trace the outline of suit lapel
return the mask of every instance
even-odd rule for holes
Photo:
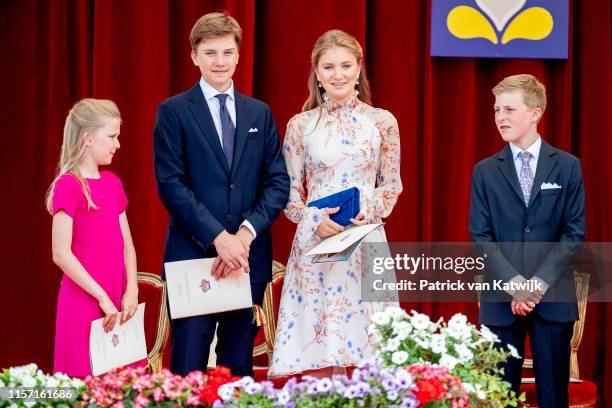
[[[234,145],[234,154],[232,162],[232,174],[237,167],[246,144],[249,133],[248,133],[251,120],[250,112],[247,99],[241,94],[235,90],[236,121],[236,127]]]
[[[189,107],[190,111],[197,123],[202,133],[203,137],[209,145],[215,154],[221,165],[225,170],[227,174],[230,174],[230,170],[221,145],[218,134],[213,121],[210,110],[198,82],[189,92],[189,98],[191,102]]]
[[[546,180],[556,163],[554,156],[556,153],[556,149],[555,149],[543,140],[542,143],[535,176],[528,207],[531,207],[535,199],[539,194],[541,190],[541,184]]]
[[[498,153],[497,159],[499,160],[499,168],[504,177],[521,201],[523,204],[524,201],[514,162],[514,158],[512,156],[512,152],[508,144],[502,151]]]

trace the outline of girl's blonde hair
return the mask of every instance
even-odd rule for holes
[[[121,118],[117,105],[112,100],[95,99],[89,98],[81,100],[74,105],[69,112],[66,119],[64,128],[62,145],[57,174],[50,186],[46,195],[46,207],[50,214],[53,210],[53,197],[56,181],[63,175],[69,173],[75,176],[81,186],[88,203],[88,208],[98,208],[92,200],[87,182],[81,174],[79,169],[79,165],[83,158],[86,150],[85,135],[91,133],[100,128],[104,125],[103,118]]]
[[[309,95],[303,106],[302,110],[307,111],[315,108],[319,106],[323,103],[323,94],[324,90],[318,86],[318,81],[316,77],[315,71],[319,61],[324,52],[335,47],[344,47],[354,55],[360,68],[357,87],[359,99],[369,105],[372,105],[370,87],[363,62],[363,53],[362,48],[356,38],[346,32],[339,30],[331,30],[324,33],[316,42],[311,54],[311,69],[308,81]]]

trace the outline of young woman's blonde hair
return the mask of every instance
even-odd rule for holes
[[[320,87],[315,72],[316,68],[323,53],[332,48],[339,47],[344,47],[354,55],[360,68],[360,72],[357,85],[358,97],[361,101],[371,105],[371,92],[365,69],[363,62],[363,52],[359,43],[356,38],[345,32],[340,30],[331,30],[326,32],[316,41],[311,54],[311,69],[308,81],[309,95],[303,106],[303,111],[307,111],[315,108],[319,106],[323,103],[323,97],[324,89]]]
[[[81,186],[88,203],[88,208],[98,208],[92,200],[87,182],[81,174],[79,169],[79,165],[85,155],[86,147],[86,142],[85,134],[90,133],[104,126],[103,119],[108,118],[121,118],[117,105],[112,100],[94,99],[89,98],[80,100],[72,107],[67,116],[65,123],[63,135],[63,140],[57,174],[50,186],[46,195],[46,208],[51,214],[53,210],[53,195],[56,182],[58,178],[67,173],[74,175],[79,182]]]

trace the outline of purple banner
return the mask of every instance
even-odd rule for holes
[[[525,58],[568,59],[569,0],[432,0],[431,35],[431,56]]]

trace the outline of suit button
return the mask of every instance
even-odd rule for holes
[[[226,215],[225,220],[226,222],[230,223],[232,219],[231,215]]]
[[[523,230],[527,233],[531,232],[530,231],[530,228],[528,227],[527,227]]]
[[[236,188],[235,184],[232,184],[228,187],[230,187],[230,190],[234,190]]]

